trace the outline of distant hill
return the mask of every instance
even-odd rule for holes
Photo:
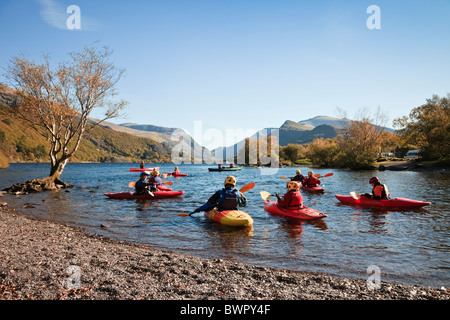
[[[146,162],[167,162],[171,161],[171,145],[146,137],[134,135],[126,132],[114,130],[108,126],[115,126],[110,124],[95,127],[85,133],[79,148],[70,161],[75,162],[139,162],[143,160]],[[8,166],[10,162],[49,162],[48,154],[49,148],[48,141],[26,123],[14,117],[9,106],[15,101],[14,90],[5,86],[0,84],[0,168]]]
[[[312,125],[299,123],[293,121],[287,120],[279,129],[279,142],[280,146],[285,146],[290,143],[299,144],[304,144],[311,143],[315,139],[322,138],[326,139],[336,137],[339,132],[339,128],[335,126],[326,124],[320,124],[313,127]]]
[[[114,125],[110,123],[105,123],[104,125],[118,131],[126,132],[133,135],[141,137],[145,137],[150,138],[161,143],[171,149],[176,145],[179,147],[184,149],[191,148],[192,152],[193,152],[192,156],[195,156],[195,158],[201,159],[204,151],[204,149],[209,150],[200,145],[189,135],[183,130],[178,128],[170,128],[147,124],[124,123],[119,125]],[[181,135],[183,139],[180,141],[172,141],[172,134],[177,130]],[[189,141],[191,142],[189,146],[185,144],[185,141]]]
[[[321,125],[328,125],[338,127],[342,127],[342,121],[341,119],[322,115],[323,116],[317,116],[313,118],[305,120],[300,121],[297,123],[307,128],[311,130]]]
[[[285,146],[291,143],[303,145],[304,144],[308,144],[312,142],[316,139],[323,138],[323,139],[334,138],[340,133],[344,125],[341,119],[322,115],[309,119],[296,122],[291,120],[286,120],[280,128],[266,128],[259,131],[250,137],[248,138],[256,139],[260,135],[271,134],[272,130],[277,129],[279,130],[279,146]],[[237,154],[239,146],[243,145],[244,139],[234,145],[226,148],[222,152],[222,148],[217,148],[213,151],[217,154],[233,154]],[[384,129],[391,132],[395,130],[385,127]]]

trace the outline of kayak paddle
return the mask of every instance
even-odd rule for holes
[[[128,186],[131,187],[129,188],[135,187],[135,183],[137,182],[130,182]],[[173,182],[167,181],[168,182],[164,182],[163,184],[168,185],[173,185]]]
[[[240,188],[239,191],[239,192],[243,193],[248,191],[254,188],[255,184],[254,182],[247,184]],[[195,211],[188,214],[186,213],[181,213],[177,215],[181,216],[189,216],[196,212]]]
[[[261,191],[260,194],[262,199],[265,200],[269,200],[272,195],[269,192],[265,191]]]
[[[247,184],[240,188],[239,191],[239,192],[243,193],[248,191],[254,188],[255,184],[255,182],[254,182]]]
[[[329,177],[335,174],[333,173],[329,173],[327,174],[326,174],[322,176],[320,175],[322,174],[314,174],[314,177],[319,178],[324,178]],[[289,177],[283,176],[281,176],[280,179],[289,179]]]
[[[358,200],[362,197],[361,196],[360,194],[353,191],[351,193],[350,191],[350,195],[355,199]]]

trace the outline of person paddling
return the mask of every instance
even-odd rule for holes
[[[159,176],[160,175],[158,171],[159,170],[154,169],[150,174],[151,175],[148,180],[148,182],[150,186],[150,191],[157,191],[157,187],[163,185],[163,181],[162,180]]]
[[[389,199],[390,199],[390,194],[388,189],[386,185],[381,183],[378,177],[375,176],[370,179],[369,182],[372,186],[373,187],[372,191],[372,195],[367,193],[363,195],[367,197],[376,200]]]
[[[180,172],[177,166],[176,165],[172,174],[174,176],[181,174],[180,173]]]
[[[316,187],[320,184],[321,184],[321,181],[317,178],[314,175],[313,171],[309,171],[308,173],[308,177],[304,180],[303,184],[304,186],[309,188]]]
[[[297,181],[301,183],[303,183],[306,178],[302,175],[300,170],[296,170],[296,176],[290,178],[292,182],[293,181]]]
[[[288,181],[286,185],[288,192],[282,197],[281,198],[279,193],[275,194],[278,200],[278,207],[282,208],[283,209],[293,210],[297,210],[303,207],[303,199],[301,194],[299,190],[300,187],[300,183],[296,181],[290,181],[289,183]]]
[[[236,178],[233,176],[228,176],[225,180],[223,188],[212,195],[207,202],[193,212],[209,211],[216,207],[218,211],[233,210],[238,210],[239,207],[246,207],[247,200],[244,194],[235,189],[236,183]]]
[[[142,172],[140,175],[140,179],[135,183],[135,193],[136,195],[149,194],[153,196],[155,195],[148,189],[151,187],[151,186],[149,182],[145,180],[147,180],[148,175],[146,172]]]

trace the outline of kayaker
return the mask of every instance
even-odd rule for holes
[[[144,161],[141,161],[140,166],[141,169],[144,169],[145,165]]]
[[[304,186],[309,188],[316,187],[320,184],[321,184],[321,182],[318,178],[314,177],[314,175],[313,171],[309,171],[308,173],[308,177],[304,180],[303,184]]]
[[[151,175],[148,180],[148,182],[150,186],[150,191],[157,191],[157,187],[163,185],[162,179],[158,176],[160,175],[158,171],[159,170],[154,169],[150,174]]]
[[[172,175],[176,176],[176,175],[180,174],[180,172],[177,166],[175,166],[174,170]]]
[[[238,210],[238,208],[246,206],[247,200],[244,194],[235,189],[236,183],[236,178],[233,176],[228,176],[225,180],[224,184],[224,188],[218,191],[203,205],[195,210],[194,212],[209,211],[216,207],[218,211],[233,210]]]
[[[149,193],[150,195],[154,196],[152,192],[148,188],[152,186],[150,184],[147,180],[146,182],[148,175],[146,172],[142,172],[140,175],[140,179],[135,183],[135,193],[136,195],[140,195]]]
[[[369,182],[372,186],[373,187],[372,192],[372,194],[367,194],[369,193],[364,194],[365,196],[376,200],[389,199],[390,199],[390,194],[388,189],[386,185],[381,183],[378,177],[375,176],[370,179]]]
[[[296,176],[290,178],[292,182],[293,181],[297,181],[301,183],[303,183],[306,178],[302,175],[300,170],[296,170]]]
[[[289,181],[291,182],[287,182],[287,188],[288,190],[286,194],[282,197],[281,198],[279,193],[275,194],[278,200],[278,207],[282,208],[283,209],[293,210],[297,210],[303,207],[303,199],[301,194],[299,190],[300,186],[300,183],[296,181]]]

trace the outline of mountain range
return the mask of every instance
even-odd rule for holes
[[[194,139],[181,129],[164,127],[150,124],[144,124],[128,123],[116,124],[109,122],[102,122],[98,129],[85,135],[83,140],[84,146],[80,147],[79,155],[73,159],[77,161],[111,161],[136,161],[140,159],[146,159],[158,161],[170,161],[170,156],[175,146],[183,150],[194,150],[191,156],[201,160],[203,153],[209,150],[199,145]],[[255,139],[262,135],[270,135],[274,130],[278,130],[279,146],[285,146],[291,143],[296,144],[307,144],[318,138],[335,138],[342,129],[343,125],[341,119],[322,115],[305,120],[297,121],[287,120],[278,128],[268,128],[262,129],[249,138]],[[36,151],[39,144],[46,145],[42,139],[35,139],[30,136],[39,135],[29,128],[25,136],[17,133],[24,132],[19,123],[14,124],[4,118],[9,116],[6,112],[0,118],[0,133],[10,146],[2,148],[4,153],[8,152],[9,161],[16,161],[31,160],[22,158],[18,152],[13,150],[22,148],[18,144],[24,145],[27,149]],[[14,90],[0,84],[0,105],[10,105],[14,97]],[[245,139],[233,145],[225,148],[217,148],[212,150],[212,154],[237,155],[239,146],[243,144]],[[177,139],[173,139],[174,133],[177,133]],[[29,150],[28,154],[34,154]],[[390,131],[393,129],[385,128]]]

